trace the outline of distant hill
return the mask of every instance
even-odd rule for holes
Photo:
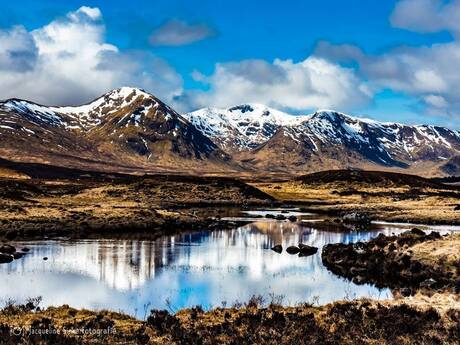
[[[440,188],[445,189],[450,187],[440,182],[414,175],[395,173],[391,172],[373,171],[345,170],[332,170],[330,171],[325,171],[302,176],[295,178],[294,181],[306,184],[319,184],[348,183],[352,185],[360,184],[369,186],[382,187],[399,187],[404,186],[416,188],[425,188],[429,187],[437,189]]]

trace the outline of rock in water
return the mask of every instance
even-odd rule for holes
[[[303,244],[299,244],[299,250],[300,248],[299,256],[309,256],[317,253],[318,249],[319,248]]]
[[[12,255],[8,254],[0,253],[0,264],[4,263],[8,263],[12,262],[14,258],[13,257]]]
[[[426,235],[425,232],[417,228],[414,228],[410,230],[410,234],[412,234],[418,236],[424,236]]]
[[[282,245],[276,245],[270,249],[278,253],[282,253],[283,248]]]
[[[19,252],[14,252],[16,253],[12,254],[14,259],[18,259],[22,258],[24,254]]]
[[[286,249],[286,250],[288,253],[292,255],[297,254],[300,252],[300,248],[296,246],[291,246]]]
[[[342,222],[346,224],[353,224],[362,225],[360,226],[368,225],[371,223],[371,219],[367,214],[358,212],[351,212],[353,213],[344,214],[342,218]]]
[[[15,247],[10,245],[4,245],[0,246],[0,253],[11,254],[15,253],[16,251]]]
[[[288,220],[292,222],[296,222],[297,221],[297,217],[293,215],[292,215],[288,217]]]

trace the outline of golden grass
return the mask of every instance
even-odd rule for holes
[[[439,193],[439,191],[427,188],[420,191],[420,198],[404,199],[407,193],[414,192],[409,188],[399,187],[387,188],[368,186],[364,186],[357,184],[346,183],[315,185],[306,185],[296,182],[283,182],[279,183],[257,183],[253,185],[268,194],[280,200],[287,202],[305,202],[312,210],[336,212],[354,210],[359,210],[372,213],[379,220],[414,222],[418,223],[460,223],[460,211],[454,211],[455,205],[460,204],[460,198],[437,196],[424,196],[423,193]],[[352,188],[359,192],[349,195],[339,195],[338,192],[350,191]],[[391,196],[381,194],[391,192]],[[358,193],[367,193],[371,195],[362,195]]]

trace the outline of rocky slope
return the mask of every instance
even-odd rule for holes
[[[46,107],[30,102],[14,99],[0,103],[0,155],[5,158],[26,161],[31,161],[75,167],[91,167],[111,169],[153,170],[164,169],[175,169],[180,165],[183,170],[196,168],[214,170],[231,170],[230,157],[216,146],[213,142],[175,111],[152,95],[138,89],[124,87],[110,92],[83,106],[69,107]]]
[[[321,110],[311,115],[295,116],[279,112],[263,106],[249,104],[222,110],[208,108],[184,115],[204,133],[212,138],[221,148],[231,152],[242,161],[258,169],[272,171],[307,172],[332,169],[349,168],[371,168],[403,170],[427,174],[456,174],[460,171],[455,164],[444,165],[460,153],[460,132],[441,127],[421,125],[411,126],[395,123],[383,123],[367,119],[356,118],[345,114],[329,110]]]

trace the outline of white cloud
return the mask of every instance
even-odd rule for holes
[[[439,0],[400,0],[397,4],[391,16],[390,20],[393,25],[397,27],[419,32],[435,32],[443,30],[447,30],[456,34],[460,34],[460,0],[454,0],[449,1]]]
[[[0,70],[6,70],[18,72],[27,71],[33,69],[36,63],[38,54],[38,50],[31,34],[22,26],[16,26],[8,30],[0,31]]]
[[[18,26],[8,30],[0,31],[0,98],[19,97],[46,104],[76,104],[87,101],[111,89],[125,85],[145,88],[166,101],[170,101],[174,95],[182,92],[182,78],[164,61],[148,53],[120,51],[117,46],[105,42],[105,27],[102,20],[102,14],[98,8],[82,7],[77,10],[69,13],[64,17],[53,21],[45,26],[29,32],[23,27]]]
[[[436,95],[431,94],[424,97],[424,101],[428,104],[430,104],[432,107],[440,109],[444,109],[448,107],[448,104],[444,97],[437,95]]]
[[[170,20],[154,31],[149,39],[150,43],[155,46],[178,46],[187,45],[211,37],[215,35],[215,31],[207,25],[203,23],[191,24],[177,20]]]
[[[248,102],[263,103],[273,107],[300,111],[308,109],[323,108],[349,109],[367,103],[372,97],[372,90],[356,76],[353,70],[332,63],[320,58],[310,57],[300,62],[277,59],[272,63],[262,60],[248,60],[236,62],[217,64],[213,74],[206,77],[196,73],[200,80],[207,82],[209,87],[208,91],[195,91],[187,93],[177,100],[184,108],[196,108],[204,106],[214,106],[225,107]]]

